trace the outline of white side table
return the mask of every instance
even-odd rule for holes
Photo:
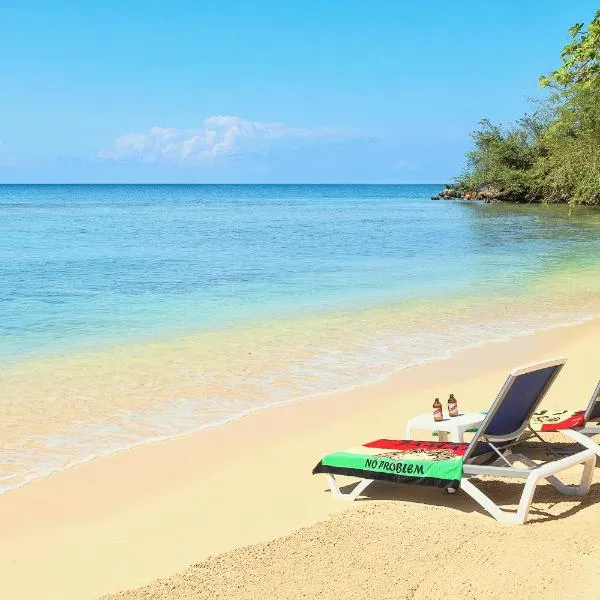
[[[464,432],[470,429],[477,428],[486,416],[484,413],[461,413],[456,417],[447,417],[446,415],[442,421],[435,421],[431,412],[413,417],[407,422],[406,429],[406,439],[412,439],[412,433],[414,429],[425,430],[433,432],[438,432],[440,442],[448,441],[448,436],[452,442],[464,442]]]

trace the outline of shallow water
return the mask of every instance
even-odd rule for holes
[[[552,206],[514,206],[428,200],[441,186],[0,186],[0,358],[2,362],[0,492],[82,460],[148,441],[220,423],[266,406],[385,377],[394,370],[450,354],[463,347],[600,315],[600,211]]]

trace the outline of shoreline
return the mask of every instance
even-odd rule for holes
[[[26,477],[21,481],[12,486],[0,487],[0,496],[60,472],[81,466],[93,461],[148,445],[160,443],[199,433],[203,431],[226,426],[238,420],[246,418],[254,413],[279,407],[349,393],[362,388],[381,384],[405,371],[441,361],[450,360],[458,354],[492,344],[503,343],[544,332],[580,326],[600,319],[600,314],[588,315],[578,317],[573,321],[518,331],[497,337],[469,343],[457,348],[440,348],[439,353],[426,358],[418,358],[412,363],[404,364],[385,373],[379,372],[370,379],[364,379],[348,385],[287,398],[279,399],[275,397],[266,403],[248,407],[233,415],[226,415],[212,422],[196,424],[188,429],[129,441],[118,447],[91,453],[62,466],[51,467]],[[105,349],[97,348],[89,351],[67,355],[67,359],[74,363],[85,362],[88,355],[93,362],[94,356],[111,353]],[[40,361],[32,360],[19,361],[18,371],[22,371],[25,365],[35,366],[38,362],[43,365],[60,365],[61,355],[49,355]],[[158,347],[169,342],[174,345],[177,339],[184,339],[186,344],[193,343],[194,335],[188,335],[181,338],[158,339],[147,343],[148,347]],[[124,356],[132,348],[129,343],[114,345],[115,351]],[[140,346],[136,344],[133,348]]]
[[[211,555],[275,538],[355,508],[324,495],[324,482],[311,475],[311,469],[323,453],[370,437],[403,437],[404,423],[409,416],[429,410],[431,397],[453,391],[465,410],[477,410],[493,400],[507,371],[518,365],[562,354],[571,359],[550,393],[547,402],[568,397],[569,409],[584,406],[599,374],[584,359],[600,340],[600,318],[585,323],[546,330],[461,351],[448,358],[401,370],[384,381],[343,392],[322,395],[257,411],[230,423],[108,455],[37,480],[0,496],[0,566],[7,589],[15,592],[11,598],[90,599],[165,577]],[[40,578],[26,578],[33,570]],[[408,400],[418,398],[417,406]]]

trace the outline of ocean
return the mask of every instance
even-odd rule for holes
[[[221,424],[262,408],[385,378],[396,370],[453,354],[462,348],[589,319],[600,314],[600,209],[429,200],[442,186],[427,185],[0,185],[0,493],[62,468],[143,443]]]

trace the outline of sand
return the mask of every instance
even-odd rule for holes
[[[105,597],[105,600],[212,599],[262,600],[266,598],[291,599],[321,598],[334,599],[387,599],[391,600],[445,598],[598,598],[597,579],[600,574],[600,551],[589,537],[587,510],[600,500],[600,485],[596,484],[591,494],[583,502],[561,502],[557,508],[557,496],[546,486],[538,493],[534,518],[543,518],[544,525],[501,529],[492,520],[481,517],[464,495],[449,508],[440,493],[424,493],[428,505],[421,507],[381,485],[369,495],[374,501],[365,501],[361,507],[268,543],[250,546],[212,557],[172,577],[155,582],[146,587]],[[517,486],[491,483],[486,488],[487,492],[513,499],[518,491]],[[560,549],[552,545],[560,539]]]
[[[261,411],[228,425],[109,456],[60,472],[0,496],[0,566],[3,599],[81,600],[115,593],[114,598],[370,598],[493,597],[598,598],[599,550],[595,541],[600,534],[600,470],[596,473],[592,492],[582,500],[561,496],[548,486],[541,486],[535,498],[531,524],[520,527],[501,526],[462,493],[449,496],[438,490],[378,484],[369,488],[366,499],[352,504],[337,501],[327,492],[323,477],[311,476],[312,467],[324,453],[378,437],[402,437],[407,417],[429,410],[432,398],[454,392],[463,410],[478,410],[490,404],[510,367],[563,354],[570,358],[543,406],[584,407],[599,375],[597,360],[600,337],[600,321],[577,326],[553,330],[461,352],[449,359],[398,372],[385,382]],[[517,483],[489,480],[486,489],[502,506],[512,506],[520,489]]]

